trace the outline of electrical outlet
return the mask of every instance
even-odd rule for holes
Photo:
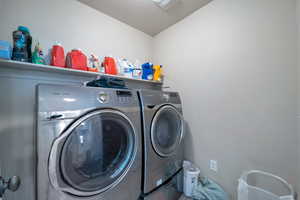
[[[217,160],[210,160],[210,170],[217,172],[218,172],[218,164]]]

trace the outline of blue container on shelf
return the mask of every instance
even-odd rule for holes
[[[0,59],[5,59],[10,60],[12,55],[12,48],[9,42],[1,40],[0,41]]]
[[[147,80],[152,80],[153,78],[153,64],[148,62],[149,63],[144,63],[142,66],[142,72],[143,70],[142,75],[142,79]]]

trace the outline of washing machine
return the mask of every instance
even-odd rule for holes
[[[142,188],[143,194],[147,195],[162,185],[175,174],[182,169],[182,166],[184,155],[183,141],[184,137],[184,121],[182,113],[182,103],[178,92],[169,92],[149,90],[140,90],[138,92],[141,104],[142,112],[143,134],[143,175]]]
[[[141,182],[141,132],[140,107],[137,93],[130,90],[119,89],[92,88],[71,86],[53,85],[39,85],[37,89],[37,139],[37,200],[135,200],[139,198]]]

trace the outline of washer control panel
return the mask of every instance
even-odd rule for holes
[[[119,106],[117,105],[124,106],[131,106],[138,105],[138,100],[137,95],[133,92],[129,90],[117,90],[107,91],[103,90],[96,93],[96,98],[98,103],[99,102],[101,104],[110,106],[110,105],[114,104],[114,106]]]
[[[121,103],[129,103],[133,100],[132,99],[133,96],[131,91],[124,91],[118,90],[120,91],[116,91],[117,97],[118,97],[118,101]]]

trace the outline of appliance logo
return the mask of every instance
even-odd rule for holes
[[[99,93],[98,97],[98,101],[101,103],[107,103],[109,100],[109,95],[107,93],[101,92],[103,93]]]
[[[169,101],[170,97],[170,95],[166,93],[163,94],[163,99],[167,101]]]

